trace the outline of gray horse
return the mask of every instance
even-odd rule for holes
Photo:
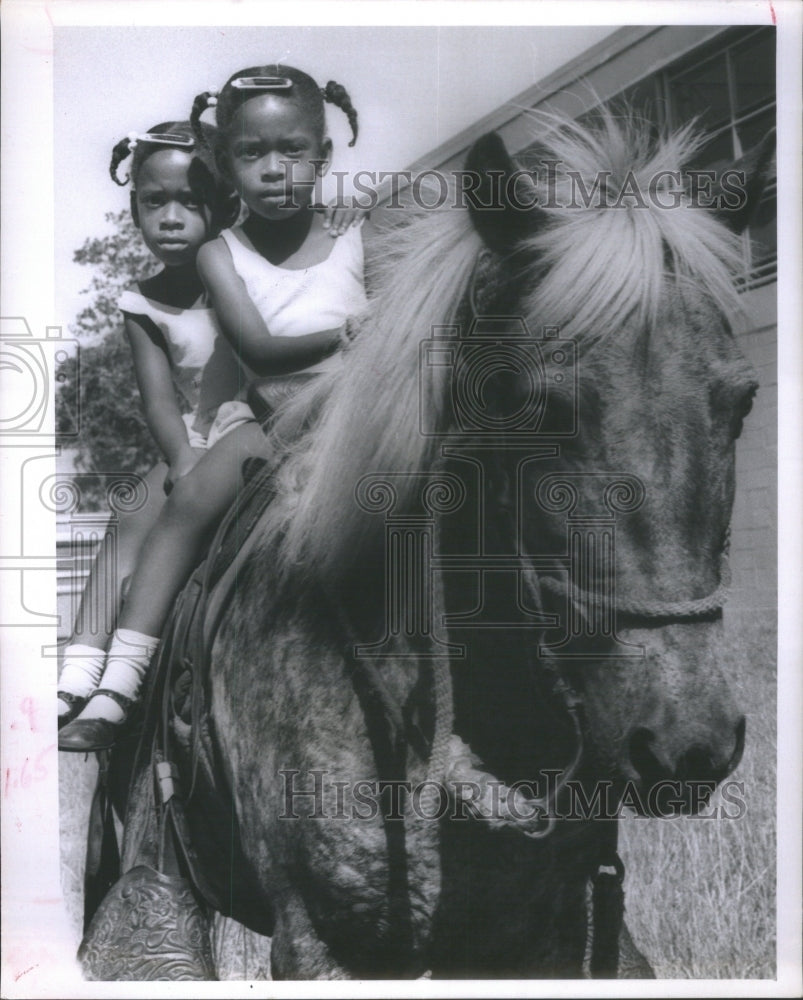
[[[371,309],[338,382],[317,383],[287,406],[273,426],[274,443],[305,414],[308,426],[271,479],[271,497],[225,598],[211,655],[206,722],[191,736],[175,722],[183,765],[196,755],[193,793],[183,806],[199,866],[225,912],[271,939],[274,978],[579,977],[587,960],[589,885],[597,888],[596,962],[607,967],[600,942],[621,928],[615,817],[622,802],[655,815],[695,812],[741,758],[745,719],[728,690],[719,653],[734,475],[734,446],[757,385],[731,333],[740,228],[756,189],[720,206],[729,225],[672,186],[698,145],[688,129],[653,144],[638,125],[604,116],[593,127],[551,119],[528,160],[514,164],[495,135],[479,140],[469,155],[463,205],[411,214],[388,235]],[[82,952],[91,975],[132,976],[118,930],[119,909],[91,927]],[[144,771],[127,821],[125,867],[154,862],[150,777]],[[97,958],[113,942],[120,953],[110,965]],[[533,170],[549,161],[549,191]]]

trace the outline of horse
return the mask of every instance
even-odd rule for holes
[[[622,803],[657,816],[696,812],[740,760],[745,743],[745,717],[730,693],[719,656],[737,437],[758,385],[732,334],[745,204],[704,208],[676,181],[701,144],[691,127],[656,140],[639,121],[603,112],[594,124],[542,118],[537,143],[515,163],[496,134],[479,139],[468,155],[462,203],[411,211],[386,235],[373,280],[375,292],[341,374],[312,383],[279,411],[270,433],[279,461],[262,487],[269,493],[217,620],[205,683],[208,713],[178,754],[193,776],[184,811],[196,861],[230,915],[271,940],[271,975],[284,979],[581,977],[587,957],[590,883],[601,912],[593,936],[619,936],[617,816]],[[141,770],[126,824],[124,868],[154,855],[145,807],[153,783]]]

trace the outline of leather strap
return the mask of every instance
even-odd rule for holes
[[[59,690],[57,692],[57,699],[66,703],[72,710],[76,705],[85,703],[87,699],[86,696],[80,696],[70,692]]]
[[[107,893],[120,876],[120,856],[114,821],[113,808],[108,788],[108,771],[109,751],[100,751],[98,755],[99,766],[98,777],[91,805],[87,841],[86,864],[84,882],[84,932],[87,928]]]
[[[92,696],[102,695],[107,697],[116,702],[120,708],[124,711],[126,717],[135,703],[134,700],[112,689],[99,688],[94,691]]]
[[[591,978],[617,979],[619,959],[619,939],[623,923],[624,907],[624,894],[623,890],[624,866],[617,852],[618,822],[613,819],[610,823],[611,832],[606,836],[596,874],[593,878],[592,908],[593,930],[590,966]],[[613,868],[613,873],[602,869]]]
[[[159,839],[157,861],[157,870],[170,875],[184,875],[206,902],[216,910],[225,912],[225,906],[206,877],[193,847],[184,812],[178,771],[173,763],[168,760],[157,750],[154,755],[154,775],[156,782],[157,806],[159,813]]]

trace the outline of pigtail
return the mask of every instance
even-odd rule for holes
[[[126,175],[125,180],[120,180],[117,174],[117,169],[120,163],[132,153],[131,142],[130,137],[127,136],[118,142],[113,148],[109,170],[112,180],[119,186],[125,186],[130,179],[130,174]]]
[[[330,80],[325,87],[320,90],[325,101],[339,107],[347,116],[353,137],[349,144],[351,148],[355,145],[358,133],[358,118],[357,111],[353,106],[349,94],[343,86],[334,81]]]
[[[213,212],[212,221],[213,228],[220,230],[233,227],[238,221],[241,210],[241,201],[239,196],[233,188],[222,181],[218,183],[217,190],[216,206]]]
[[[192,130],[199,148],[210,150],[210,145],[201,120],[201,116],[209,107],[213,107],[217,105],[217,91],[205,91],[195,97],[189,119]]]

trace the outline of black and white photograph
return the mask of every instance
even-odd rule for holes
[[[801,991],[801,398],[801,9],[794,3],[337,4],[8,2],[3,11],[2,548],[3,996],[686,996],[798,996]]]

